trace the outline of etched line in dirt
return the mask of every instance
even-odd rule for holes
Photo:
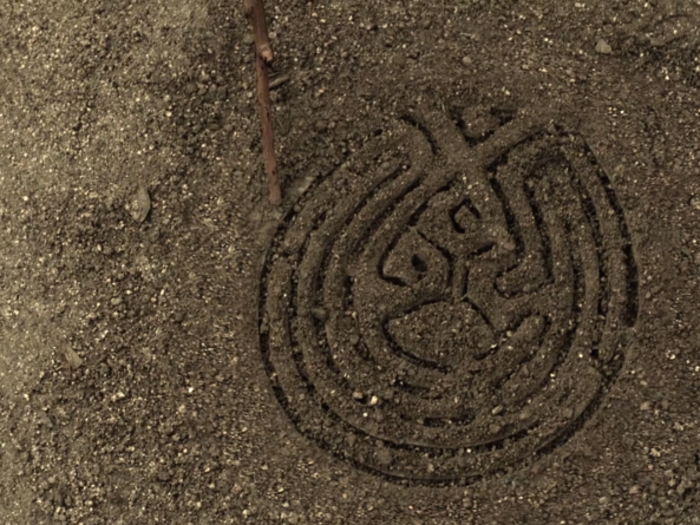
[[[568,441],[596,412],[624,363],[624,330],[636,323],[638,275],[629,230],[615,189],[582,136],[555,121],[532,122],[509,112],[452,110],[451,118],[433,113],[405,115],[399,138],[382,136],[335,171],[315,182],[287,215],[274,236],[263,267],[259,309],[260,349],[275,395],[298,431],[328,452],[362,470],[408,484],[466,484],[525,465]],[[469,115],[480,115],[480,126],[471,124]]]

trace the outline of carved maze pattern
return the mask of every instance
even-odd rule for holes
[[[336,456],[389,479],[425,484],[468,483],[532,460],[568,440],[596,410],[624,362],[622,337],[637,315],[637,273],[629,231],[612,185],[583,138],[554,119],[526,120],[511,114],[487,111],[475,116],[410,115],[404,118],[400,137],[377,136],[375,143],[311,187],[276,232],[263,269],[260,305],[260,340],[262,355],[277,399],[300,432]]]

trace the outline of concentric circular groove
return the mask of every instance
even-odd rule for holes
[[[396,480],[425,484],[468,483],[529,461],[566,441],[592,416],[619,371],[624,358],[621,334],[636,321],[638,282],[630,235],[616,194],[588,145],[578,133],[552,123],[505,117],[483,138],[468,136],[466,123],[431,113],[406,116],[398,138],[382,138],[310,188],[275,234],[263,269],[260,308],[261,352],[277,398],[300,433],[353,466]]]

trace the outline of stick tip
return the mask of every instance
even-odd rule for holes
[[[282,197],[281,190],[279,186],[272,188],[270,188],[270,192],[269,199],[272,205],[280,205],[282,202]]]

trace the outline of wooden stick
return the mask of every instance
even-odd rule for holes
[[[274,136],[272,124],[271,104],[267,66],[273,59],[273,54],[269,41],[264,10],[263,0],[244,0],[244,12],[251,18],[255,42],[255,57],[258,99],[260,111],[262,134],[262,145],[265,168],[268,177],[269,193],[270,202],[276,205],[281,203],[282,197],[277,162],[274,150]]]

